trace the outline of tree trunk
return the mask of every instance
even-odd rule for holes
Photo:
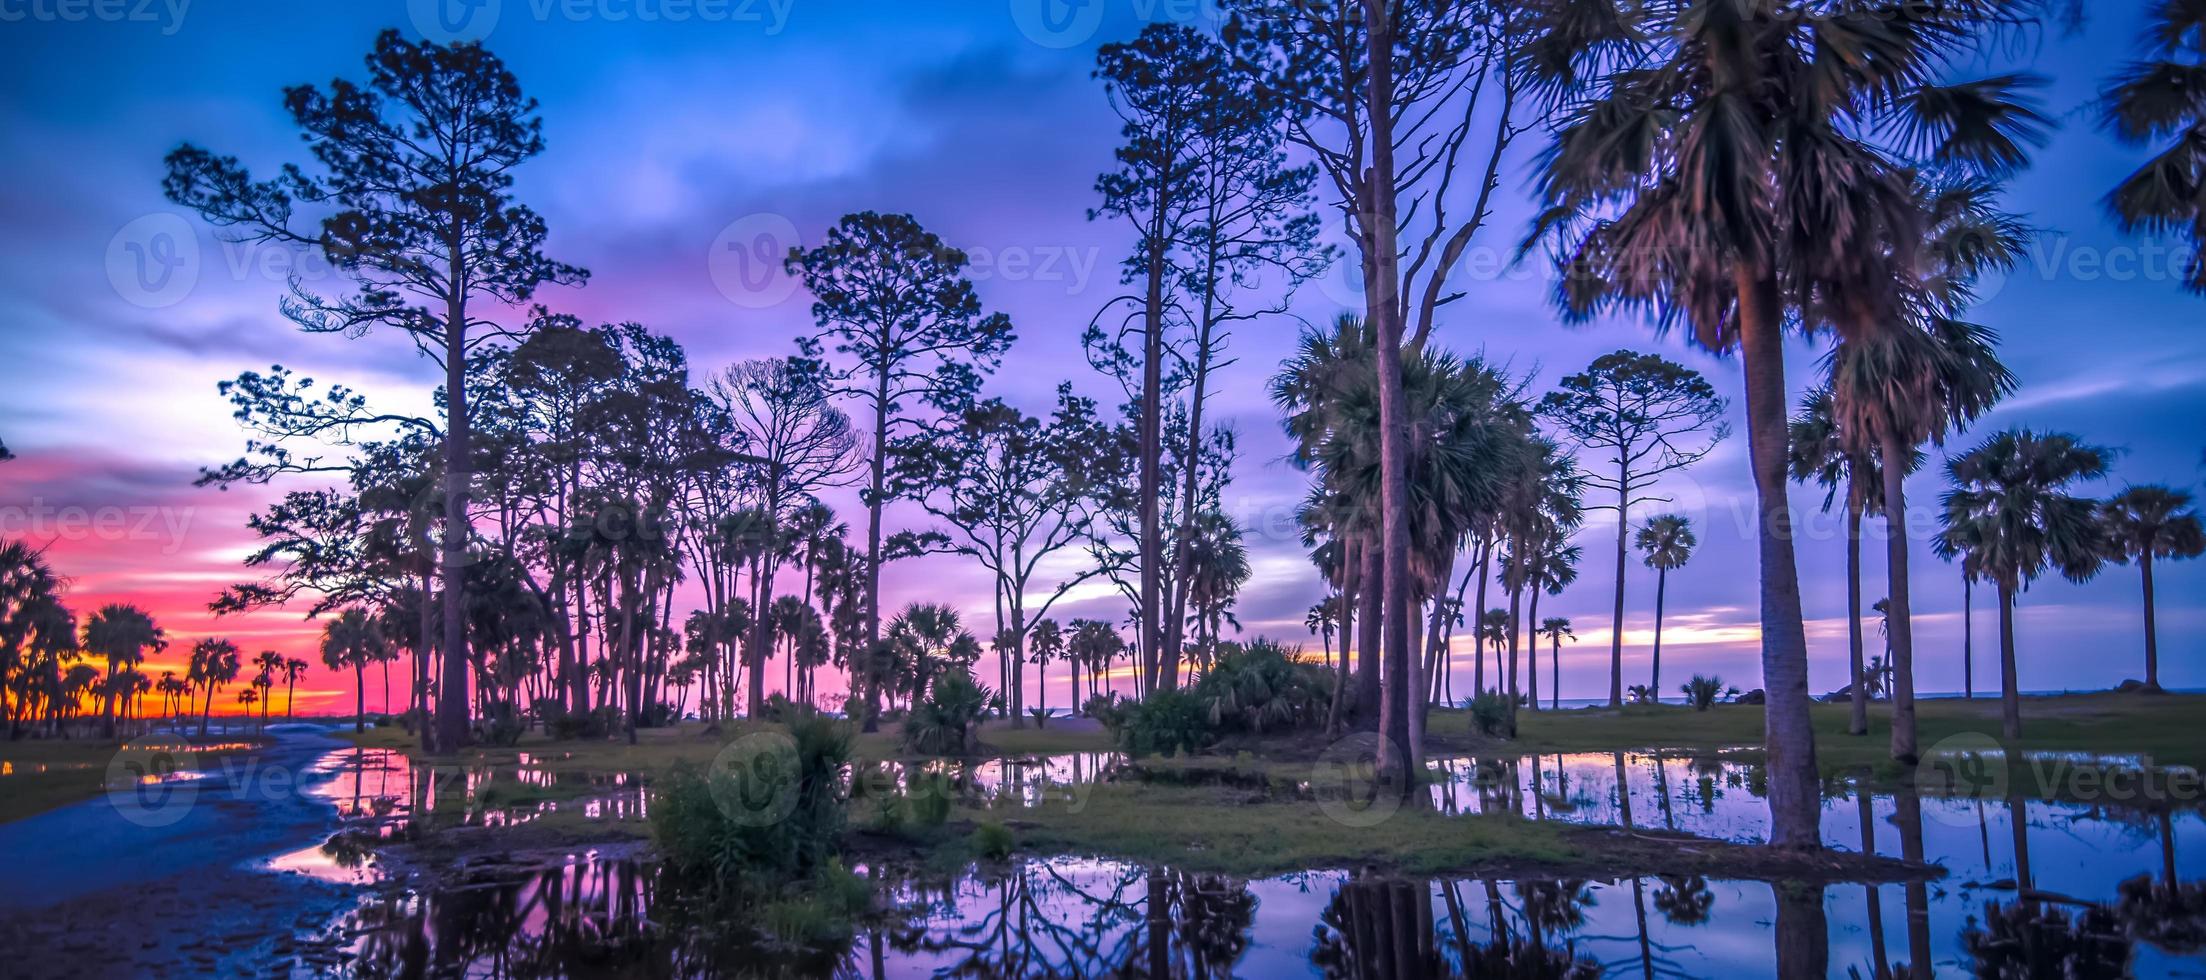
[[[1658,585],[1654,635],[1651,656],[1651,695],[1654,703],[1660,703],[1662,692],[1660,677],[1662,634],[1666,595],[1666,583],[1668,567],[1658,569]]]
[[[1159,638],[1161,583],[1161,525],[1160,518],[1161,462],[1163,286],[1166,240],[1159,229],[1152,228],[1148,247],[1147,288],[1144,311],[1142,399],[1139,434],[1138,488],[1139,496],[1139,612],[1138,637],[1146,678],[1145,692],[1160,685],[1169,689],[1177,686],[1176,665],[1164,663]],[[1191,520],[1186,500],[1181,502],[1183,526]],[[1162,222],[1165,189],[1160,188],[1158,221]]]
[[[1535,574],[1533,584],[1529,585],[1530,599],[1527,614],[1524,620],[1526,637],[1525,656],[1527,708],[1538,712],[1539,691],[1537,679],[1537,642],[1538,636],[1540,588]],[[1656,663],[1657,679],[1659,674],[1659,659]],[[1658,624],[1659,620],[1659,602],[1658,598]]]
[[[881,370],[875,394],[875,424],[873,454],[870,470],[871,488],[867,503],[868,516],[867,591],[865,603],[867,619],[868,659],[872,656],[872,647],[880,641],[880,585],[881,551],[888,416],[888,371]],[[865,705],[862,732],[878,732],[879,698],[879,681],[869,677],[865,685]],[[754,610],[754,615],[761,615],[763,610]]]
[[[1560,711],[1559,658],[1559,650],[1561,633],[1558,632],[1551,637],[1551,706],[1555,711]]]
[[[364,717],[365,713],[364,702],[364,662],[356,660],[354,665],[356,672],[356,723],[355,728],[356,734],[364,733]]]
[[[1919,759],[1917,731],[1909,574],[1909,548],[1904,481],[1906,473],[1904,461],[1910,457],[1914,449],[1888,430],[1883,439],[1884,512],[1887,525],[1888,629],[1891,651],[1893,716],[1890,751],[1892,759],[1912,767]]]
[[[1618,505],[1619,524],[1615,546],[1615,574],[1613,603],[1610,707],[1621,707],[1623,700],[1622,665],[1621,660],[1623,642],[1627,557],[1627,539],[1629,532],[1627,512],[1629,497],[1628,466],[1621,468],[1618,489]]]
[[[1394,155],[1394,30],[1390,4],[1365,3],[1367,32],[1367,117],[1369,121],[1371,165],[1365,179],[1367,248],[1372,274],[1367,281],[1367,300],[1376,328],[1375,361],[1381,429],[1381,573],[1374,584],[1382,594],[1382,673],[1380,775],[1401,777],[1394,785],[1407,792],[1410,775],[1421,762],[1422,750],[1413,738],[1407,710],[1408,692],[1416,687],[1418,667],[1410,653],[1412,626],[1409,615],[1408,441],[1402,377],[1403,317],[1400,302],[1397,189]]]
[[[1974,697],[1973,678],[1973,587],[1974,577],[1964,572],[1964,698],[1972,701]]]
[[[2002,695],[2002,732],[2011,749],[2022,736],[2019,695],[2017,684],[2017,666],[2014,636],[2014,616],[2015,598],[2013,589],[2002,582],[1999,586]]]
[[[1788,441],[1782,322],[1775,281],[1742,264],[1738,270],[1740,351],[1745,382],[1751,463],[1757,492],[1763,670],[1766,702],[1765,731],[1771,815],[1771,846],[1782,849],[1819,850],[1820,790],[1808,687],[1808,664],[1786,473]]]
[[[1383,580],[1383,557],[1379,542],[1365,537],[1358,549],[1361,567],[1358,574],[1359,631],[1357,657],[1357,724],[1359,728],[1373,728],[1379,723],[1382,691],[1381,686]]]
[[[2153,568],[2152,554],[2149,548],[2142,553],[2141,562],[2143,586],[2146,664],[2145,691],[2157,693],[2162,690],[2158,675]]]
[[[1862,588],[1861,547],[1861,530],[1863,517],[1862,490],[1858,482],[1849,478],[1847,529],[1848,618],[1851,686],[1850,695],[1851,706],[1848,733],[1857,737],[1868,732],[1868,681],[1865,664]]]
[[[1341,540],[1339,625],[1340,648],[1334,692],[1328,707],[1326,730],[1329,737],[1337,737],[1342,731],[1342,713],[1352,678],[1352,662],[1351,649],[1361,645],[1354,635],[1357,618],[1359,553],[1353,535],[1342,535]]]
[[[1490,533],[1483,533],[1481,537],[1477,567],[1478,585],[1474,602],[1476,608],[1468,611],[1466,622],[1471,625],[1474,635],[1474,698],[1486,692],[1485,655],[1486,641],[1483,630],[1483,625],[1493,543]]]
[[[467,314],[462,300],[456,293],[449,301],[444,329],[447,415],[444,486],[444,531],[442,543],[441,580],[444,592],[439,703],[436,722],[436,752],[455,753],[468,738],[468,663],[465,626],[464,591],[465,550],[470,526],[467,510],[469,489],[471,424],[466,386],[467,349],[466,344]]]

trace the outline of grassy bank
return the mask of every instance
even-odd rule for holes
[[[102,794],[111,767],[120,763],[126,771],[144,771],[147,763],[157,763],[164,768],[193,768],[255,744],[249,738],[216,736],[209,740],[218,750],[211,752],[181,752],[191,741],[164,733],[125,741],[97,739],[44,739],[0,740],[0,824],[92,798]]]
[[[2103,693],[2024,698],[2022,751],[2149,757],[2156,766],[2206,767],[2206,696]],[[1756,753],[1763,737],[1764,713],[1760,706],[1717,705],[1702,713],[1679,704],[1520,713],[1520,738],[1496,746],[1526,753],[1668,749],[1703,752],[1730,749]],[[1871,704],[1869,732],[1861,736],[1847,735],[1850,707],[1844,704],[1817,704],[1812,708],[1819,764],[1828,772],[1884,767],[1889,763],[1890,704]],[[1983,739],[1998,740],[2001,729],[1999,700],[1995,698],[1919,700],[1918,743],[1927,754],[1949,739],[1966,739],[1956,744],[1981,745]],[[1456,734],[1468,736],[1468,719],[1458,716]]]

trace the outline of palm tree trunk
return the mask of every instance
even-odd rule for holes
[[[1359,674],[1357,678],[1357,725],[1361,728],[1375,728],[1380,720],[1382,691],[1381,682],[1384,571],[1382,541],[1361,535],[1362,539],[1357,550],[1361,564],[1358,576],[1359,629],[1357,658]]]
[[[1904,482],[1907,468],[1905,462],[1914,450],[1889,430],[1883,440],[1884,513],[1887,524],[1888,632],[1891,647],[1893,719],[1890,750],[1892,759],[1911,767],[1919,758],[1917,730],[1909,573],[1909,546]]]
[[[1371,267],[1366,298],[1377,338],[1375,354],[1381,437],[1380,498],[1382,571],[1372,584],[1383,596],[1382,641],[1384,670],[1381,680],[1379,773],[1404,777],[1394,784],[1406,793],[1423,753],[1407,710],[1408,691],[1417,689],[1419,666],[1409,652],[1413,630],[1409,615],[1408,430],[1402,379],[1403,313],[1398,298],[1400,290],[1397,195],[1393,129],[1395,93],[1393,69],[1395,31],[1391,5],[1366,3],[1365,8],[1367,61],[1366,116],[1369,128],[1370,166],[1364,182],[1366,255]]]
[[[1973,588],[1974,576],[1964,573],[1964,695],[1966,700],[1974,700],[1973,676]]]
[[[1551,636],[1551,706],[1555,711],[1560,711],[1559,658],[1559,650],[1561,633],[1557,632]]]
[[[1352,678],[1352,647],[1360,649],[1360,641],[1355,641],[1354,633],[1357,617],[1359,556],[1353,535],[1345,535],[1341,537],[1340,593],[1339,616],[1341,645],[1335,687],[1328,709],[1326,728],[1328,736],[1337,737],[1341,731],[1343,707]]]
[[[1654,636],[1651,657],[1651,685],[1653,701],[1660,703],[1662,691],[1660,677],[1662,628],[1665,608],[1667,567],[1658,569],[1658,585]]]
[[[2022,735],[2014,631],[2014,611],[2015,601],[2013,589],[2002,582],[1999,586],[2002,693],[2002,735],[2010,744],[2019,741]]]
[[[364,661],[355,661],[356,675],[356,734],[364,732]]]
[[[1765,690],[1765,730],[1771,815],[1771,846],[1782,849],[1819,850],[1820,791],[1808,687],[1808,664],[1786,474],[1788,441],[1783,339],[1776,282],[1744,262],[1738,267],[1740,352],[1745,380],[1750,457],[1757,492],[1763,670]]]
[[[1863,514],[1862,498],[1864,491],[1850,478],[1848,496],[1847,529],[1847,567],[1849,614],[1849,642],[1851,687],[1850,696],[1851,708],[1848,733],[1857,737],[1868,732],[1868,679],[1865,672],[1864,629],[1863,623],[1861,533]]]
[[[1535,574],[1533,584],[1529,585],[1530,600],[1525,623],[1527,636],[1525,649],[1527,684],[1527,705],[1531,711],[1538,711],[1539,691],[1537,679],[1537,642],[1538,636],[1540,588]],[[1657,681],[1659,677],[1659,661],[1657,661]]]
[[[2147,548],[2142,552],[2141,565],[2143,582],[2146,664],[2145,691],[2158,692],[2162,690],[2158,676],[2153,567],[2151,548]]]
[[[1483,634],[1483,624],[1492,549],[1491,534],[1481,534],[1479,558],[1476,569],[1478,581],[1474,608],[1468,611],[1466,619],[1474,631],[1474,697],[1485,693],[1485,638]]]

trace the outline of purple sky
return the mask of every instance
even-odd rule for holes
[[[906,211],[973,256],[983,302],[1012,314],[1022,339],[989,389],[1037,413],[1061,380],[1111,402],[1115,386],[1086,368],[1076,338],[1113,294],[1128,235],[1085,216],[1116,139],[1116,121],[1090,72],[1097,44],[1132,36],[1144,17],[1203,20],[1202,7],[1151,0],[1088,0],[1063,34],[1049,31],[1042,0],[928,5],[791,0],[702,3],[497,1],[447,11],[503,56],[542,105],[549,150],[521,171],[518,193],[551,223],[550,254],[592,270],[592,284],[540,297],[589,321],[636,320],[682,341],[700,372],[746,357],[785,354],[809,324],[807,295],[732,259],[730,239],[809,242],[845,211]],[[145,602],[184,640],[215,632],[309,657],[313,626],[286,612],[216,623],[203,610],[251,542],[242,521],[262,495],[193,490],[197,467],[236,456],[242,442],[214,382],[276,362],[400,405],[425,403],[436,372],[395,335],[356,341],[300,334],[275,312],[293,256],[219,243],[197,220],[178,225],[159,192],[162,154],[186,138],[265,170],[301,155],[278,96],[283,85],[357,75],[377,29],[441,32],[433,0],[255,9],[191,5],[142,20],[33,15],[0,25],[0,162],[0,438],[23,459],[0,467],[0,533],[48,542],[82,609],[117,598]],[[2081,37],[2050,36],[2015,58],[2053,79],[2044,101],[2065,125],[2009,197],[2047,232],[2028,266],[1995,286],[1975,317],[1999,330],[2022,390],[1959,445],[2011,424],[2063,429],[2124,451],[2105,495],[2127,482],[2197,483],[2206,411],[2206,302],[2178,290],[2166,245],[2122,238],[2104,217],[2098,199],[2138,158],[2095,129],[2086,102],[2135,34],[2134,13],[2104,9]],[[1248,526],[1257,571],[1238,610],[1248,630],[1311,643],[1300,622],[1321,589],[1286,521],[1305,479],[1289,467],[1264,385],[1303,322],[1322,322],[1360,300],[1337,274],[1298,293],[1291,314],[1243,327],[1212,411],[1239,429],[1243,450],[1227,507]],[[1627,320],[1565,329],[1548,308],[1544,266],[1502,268],[1526,221],[1530,138],[1505,174],[1502,211],[1466,266],[1467,298],[1447,309],[1437,340],[1534,376],[1536,390],[1618,346],[1658,351],[1703,371],[1737,404],[1736,367]],[[1702,551],[1671,583],[1664,687],[1698,670],[1757,687],[1754,571],[1743,442],[1736,439],[1666,488],[1700,529]],[[2137,572],[2114,567],[2086,586],[2046,581],[2026,595],[2019,626],[2024,689],[2103,687],[2142,672]],[[1812,487],[1795,494],[1805,511],[1801,554],[1816,691],[1844,683],[1843,544]],[[1573,618],[1581,641],[1564,651],[1565,696],[1605,695],[1612,516],[1596,515],[1579,538],[1589,557],[1579,586],[1541,612]],[[1915,543],[1919,685],[1943,692],[1960,688],[1960,579]],[[2160,576],[2163,669],[2174,687],[2206,687],[2199,631],[2206,621],[2206,570],[2190,562]],[[891,566],[887,602],[954,601],[986,635],[987,583],[980,571],[945,556]],[[1628,600],[1626,677],[1643,682],[1655,578],[1634,559]],[[167,284],[140,281],[133,250],[188,228],[181,269]],[[1931,528],[1943,474],[1935,464],[1910,483],[1916,528]],[[1979,689],[1997,683],[1988,602],[1979,602]],[[1124,602],[1091,590],[1056,614],[1123,617]],[[1796,390],[1813,380],[1818,349],[1797,343],[1789,370]],[[1867,546],[1870,600],[1882,595],[1881,536]],[[335,698],[339,680],[319,677],[312,698]],[[863,517],[848,497],[830,500],[851,519]]]

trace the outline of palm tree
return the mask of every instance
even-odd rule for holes
[[[1188,533],[1185,567],[1187,579],[1185,584],[1198,648],[1207,649],[1216,645],[1223,623],[1231,621],[1238,631],[1239,625],[1229,611],[1237,596],[1239,588],[1250,578],[1252,572],[1241,529],[1229,515],[1217,510],[1207,510],[1195,516]]]
[[[1495,674],[1495,685],[1497,689],[1503,684],[1502,672],[1499,668],[1500,658],[1506,647],[1511,620],[1508,610],[1501,608],[1491,608],[1481,614],[1477,627],[1478,638],[1485,647],[1492,651],[1497,667]],[[1482,690],[1473,693],[1482,695],[1488,691]]]
[[[908,668],[908,674],[895,680],[907,686],[908,704],[915,705],[926,697],[932,678],[946,670],[959,667],[970,668],[980,653],[978,641],[962,627],[957,613],[947,605],[914,603],[907,606],[885,629],[885,638],[898,650],[898,661]]]
[[[1658,586],[1652,662],[1651,688],[1655,702],[1660,701],[1660,654],[1667,576],[1669,571],[1684,566],[1690,559],[1697,542],[1689,519],[1680,515],[1670,514],[1653,517],[1635,534],[1634,547],[1643,553],[1645,565],[1658,571]]]
[[[1336,593],[1310,607],[1306,614],[1305,625],[1311,635],[1320,636],[1325,658],[1325,664],[1329,671],[1333,668],[1332,641],[1339,622],[1340,596]]]
[[[1122,636],[1108,622],[1090,619],[1079,619],[1072,622],[1072,633],[1067,645],[1067,655],[1074,669],[1075,711],[1080,710],[1078,675],[1083,668],[1088,672],[1088,691],[1093,694],[1097,672],[1107,672],[1111,662],[1124,654],[1126,646]]]
[[[257,671],[252,685],[261,689],[259,702],[262,708],[262,727],[265,728],[272,698],[272,689],[276,682],[276,678],[284,669],[286,658],[281,653],[265,650],[255,656],[253,664]]]
[[[2201,207],[2206,171],[2206,144],[2197,137],[2206,123],[2206,103],[2197,98],[2206,59],[2206,10],[2197,3],[2166,0],[2153,4],[2142,58],[2126,65],[2110,82],[2102,101],[2103,120],[2122,144],[2156,148],[2156,155],[2120,183],[2105,201],[2125,233],[2164,234],[2198,240],[2206,237],[2206,210]],[[2206,263],[2196,251],[2187,259],[2185,288],[2206,293]]]
[[[198,737],[206,736],[214,693],[236,679],[241,669],[239,648],[228,639],[208,638],[196,642],[191,652],[187,678],[205,692]]]
[[[1969,547],[1966,558],[1997,586],[2000,609],[2003,733],[2010,742],[2022,737],[2014,631],[2014,607],[2017,594],[2049,569],[2079,583],[2095,574],[2103,560],[2103,540],[2093,501],[2066,492],[2075,481],[2101,478],[2108,468],[2110,453],[2067,434],[2012,430],[1995,434],[1982,445],[1947,464],[1953,488],[1945,495],[1942,522],[1948,533],[1936,539],[1938,547]]]
[[[158,652],[167,648],[165,633],[146,612],[133,605],[110,604],[96,611],[85,623],[82,648],[85,653],[106,658],[106,675],[112,680],[120,669],[133,667],[143,662],[148,651]],[[115,692],[109,689],[103,696],[103,712],[107,737],[115,737]]]
[[[2008,96],[2027,80],[2018,76],[1932,85],[1976,44],[1981,29],[2013,18],[2005,1],[1923,4],[1902,0],[1840,4],[1679,0],[1673,3],[1600,5],[1602,15],[1574,18],[1569,41],[1592,55],[1557,60],[1543,70],[1566,85],[1590,59],[1604,68],[1559,128],[1539,180],[1549,208],[1541,229],[1561,236],[1568,268],[1558,295],[1568,316],[1579,321],[1616,306],[1652,310],[1659,326],[1688,325],[1700,346],[1738,353],[1744,373],[1749,454],[1758,502],[1764,684],[1773,848],[1818,849],[1820,800],[1791,509],[1786,495],[1787,415],[1783,334],[1790,322],[1828,328],[1830,318],[1804,315],[1812,297],[1857,296],[1877,313],[1889,312],[1881,292],[1853,286],[1914,268],[1919,219],[1910,167],[1862,141],[1860,133],[1896,133],[1909,152],[1952,169],[2012,169],[2041,120]],[[1877,318],[1850,314],[1841,330],[1860,330]]]
[[[2133,486],[2103,504],[2099,512],[2109,559],[2126,564],[2134,559],[2142,570],[2145,635],[2145,691],[2161,692],[2158,671],[2154,592],[2154,560],[2159,559],[2191,559],[2206,553],[2206,532],[2197,513],[2191,510],[2192,495],[2161,485]]]
[[[291,658],[285,662],[282,669],[287,690],[286,707],[287,720],[294,718],[296,680],[309,669],[309,664],[305,659]]]
[[[2015,386],[2014,377],[1996,357],[1994,335],[1985,328],[1956,319],[1948,312],[1959,305],[1963,287],[1947,286],[1954,292],[1925,300],[1930,305],[1920,327],[1904,326],[1842,341],[1832,355],[1831,377],[1834,406],[1843,418],[1839,432],[1888,463],[1881,468],[1881,509],[1887,525],[1887,574],[1892,623],[1892,758],[1913,765],[1917,754],[1905,475],[1915,467],[1891,465],[1890,460],[1913,461],[1924,442],[1942,443],[1948,430],[1959,430],[1982,415]],[[1950,219],[1949,223],[1964,229],[1991,227],[1989,235],[1957,230],[1954,235],[1974,235],[1978,252],[1998,252],[1991,264],[2008,265],[2022,253],[2024,236],[1996,232],[2013,222],[1979,201],[1964,198],[1966,202],[1937,207],[1987,217]],[[1973,270],[1940,275],[1949,284],[1973,278]]]
[[[1542,622],[1539,628],[1540,635],[1546,636],[1551,642],[1551,707],[1558,711],[1560,706],[1559,679],[1559,652],[1560,644],[1565,637],[1575,640],[1575,636],[1570,619],[1559,617],[1549,617]]]
[[[1029,631],[1028,644],[1030,655],[1038,670],[1037,705],[1046,717],[1048,713],[1046,676],[1048,663],[1060,658],[1065,649],[1066,637],[1060,625],[1052,618],[1044,617],[1033,624]],[[1076,711],[1078,706],[1075,702],[1070,708]]]
[[[1858,449],[1841,432],[1842,423],[1828,385],[1810,393],[1789,426],[1789,469],[1796,482],[1813,480],[1826,489],[1823,507],[1828,512],[1842,487],[1846,495],[1845,515],[1851,703],[1848,734],[1863,735],[1868,731],[1868,697],[1864,680],[1864,644],[1861,572],[1861,529],[1864,516],[1879,511],[1881,471],[1876,451]]]
[[[345,610],[325,626],[320,652],[323,663],[332,670],[350,669],[355,673],[356,691],[355,734],[365,731],[365,686],[364,673],[367,665],[381,659],[389,646],[379,619],[358,608]]]

